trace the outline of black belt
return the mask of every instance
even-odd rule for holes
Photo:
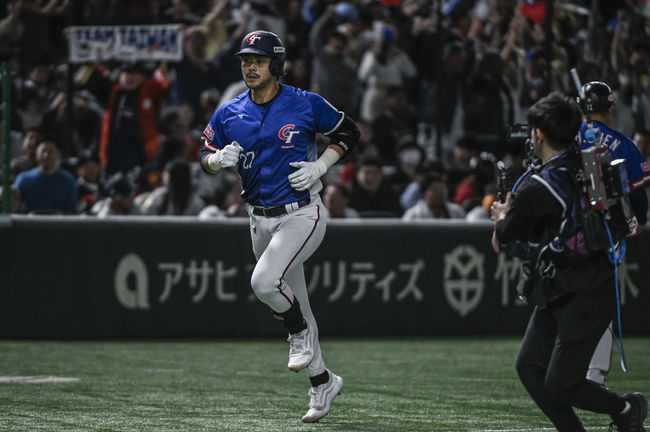
[[[273,207],[263,207],[253,206],[253,214],[260,216],[271,217],[276,217],[281,216],[288,213],[287,207],[291,207],[294,203],[290,203],[290,204]],[[306,206],[311,203],[311,198],[307,198],[297,202],[297,208],[301,208]]]

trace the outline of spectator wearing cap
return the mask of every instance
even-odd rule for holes
[[[360,109],[360,118],[364,121],[371,123],[378,119],[387,107],[390,90],[402,90],[407,80],[415,78],[417,71],[415,65],[408,55],[399,48],[395,42],[395,33],[390,27],[385,26],[376,34],[377,38],[373,47],[365,52],[357,71],[357,79],[366,86],[361,98]]]
[[[108,197],[97,202],[92,208],[92,213],[98,217],[129,215],[133,214],[133,209],[134,189],[128,177],[118,172],[106,182],[105,187]]]
[[[461,219],[465,217],[465,212],[461,206],[448,200],[447,187],[443,177],[435,173],[431,173],[424,177],[420,185],[420,191],[422,198],[412,207],[407,210],[402,217],[403,220],[434,219],[450,219],[454,218]]]
[[[37,167],[19,174],[14,184],[18,189],[27,213],[48,214],[77,214],[77,184],[74,176],[60,167],[61,151],[57,143],[53,138],[45,137],[39,143],[36,151]]]
[[[146,72],[141,64],[132,62],[124,62],[122,66],[117,83],[113,86],[109,100],[103,120],[100,144],[100,162],[108,174],[119,172],[126,172],[136,167],[141,167],[146,161],[152,161],[160,145],[160,141],[157,125],[157,115],[169,87],[163,67],[157,69],[151,78],[147,78]]]

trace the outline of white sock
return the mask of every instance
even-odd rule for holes
[[[628,401],[625,402],[625,408],[620,412],[621,416],[622,414],[626,414],[631,408],[631,403]]]

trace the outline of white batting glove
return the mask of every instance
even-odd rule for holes
[[[237,141],[233,141],[232,143],[225,146],[222,150],[218,150],[214,153],[208,156],[207,161],[209,168],[215,171],[221,170],[223,168],[231,167],[237,165],[242,148]]]
[[[327,170],[326,164],[320,158],[314,162],[307,162],[303,161],[299,162],[291,162],[290,166],[298,170],[288,176],[290,184],[293,188],[299,191],[303,191],[309,189]]]

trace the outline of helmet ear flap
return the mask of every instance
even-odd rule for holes
[[[272,75],[279,77],[284,75],[284,61],[285,57],[284,54],[276,55],[276,56],[272,57],[271,61],[269,65],[269,70]]]

